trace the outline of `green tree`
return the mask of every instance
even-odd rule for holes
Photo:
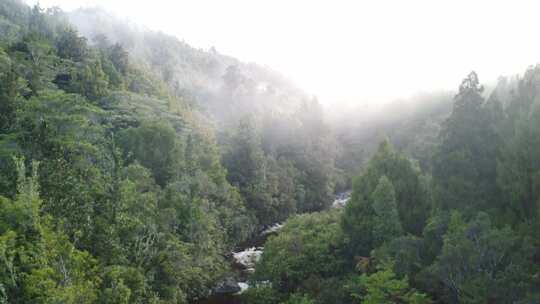
[[[172,178],[179,168],[179,162],[182,158],[180,154],[182,150],[179,142],[176,137],[176,131],[166,122],[158,122],[148,121],[142,123],[139,127],[123,130],[119,135],[119,142],[124,151],[125,158],[130,162],[136,160],[151,171],[158,185],[164,187]]]
[[[243,120],[236,131],[232,138],[227,151],[223,156],[223,161],[224,165],[228,170],[227,178],[233,186],[237,186],[246,201],[246,206],[255,216],[262,226],[269,225],[282,220],[290,213],[295,212],[294,190],[289,188],[290,184],[286,185],[280,184],[279,178],[289,179],[284,171],[287,168],[282,168],[279,163],[272,159],[267,157],[261,147],[261,143],[259,135],[253,123],[248,120]]]
[[[22,100],[20,94],[23,90],[24,86],[24,82],[19,76],[11,59],[0,49],[0,70],[1,68],[0,77],[0,134],[9,132],[15,126],[16,112],[17,109]]]
[[[250,288],[245,292],[241,296],[242,303],[265,304],[271,304],[278,303],[282,297],[278,292],[268,285],[260,285],[262,286],[257,286]]]
[[[519,81],[518,87],[506,110],[506,117],[504,125],[504,140],[498,160],[497,169],[497,182],[505,203],[502,207],[501,215],[507,223],[526,222],[534,221],[539,207],[538,200],[539,195],[540,169],[538,154],[540,147],[540,142],[538,138],[540,130],[540,104],[537,99],[540,94],[538,76],[540,72],[540,66],[527,71],[523,79]]]
[[[418,234],[422,231],[430,209],[430,203],[426,185],[421,178],[419,170],[413,167],[408,159],[402,155],[395,152],[387,141],[382,141],[377,152],[370,161],[362,174],[353,181],[353,190],[351,199],[346,206],[342,222],[344,231],[349,239],[350,254],[368,256],[371,250],[382,244],[375,240],[374,232],[375,222],[377,217],[374,208],[373,194],[379,184],[381,177],[385,176],[392,186],[394,190],[399,220],[393,226],[393,230],[402,230],[394,227],[401,226],[403,231]]]
[[[117,43],[109,47],[108,54],[109,52],[109,57],[114,66],[122,75],[126,75],[128,73],[129,65],[129,55],[128,53],[121,44]]]
[[[78,69],[74,77],[73,90],[78,93],[85,96],[90,100],[95,101],[105,96],[106,96],[108,87],[108,78],[102,69],[102,65],[100,60],[96,59],[86,63],[82,67]]]
[[[15,66],[18,74],[27,81],[30,92],[25,94],[25,96],[32,95],[36,95],[40,90],[51,89],[55,87],[52,82],[56,75],[55,69],[59,64],[59,59],[55,56],[52,42],[35,35],[26,35],[22,40],[17,42],[11,47],[10,54],[17,63]]]
[[[39,193],[38,174],[38,163],[32,162],[32,174],[27,178],[23,159],[17,159],[16,163],[19,176],[17,186],[18,191],[15,201],[0,199],[0,254],[6,271],[0,272],[0,282],[4,288],[4,297],[10,301],[17,302],[22,300],[34,303],[93,303],[97,296],[96,285],[97,276],[94,259],[86,252],[77,250],[64,234],[52,229],[48,219],[40,214],[41,201]]]
[[[399,236],[403,233],[397,210],[394,187],[387,177],[383,175],[379,180],[379,182],[372,194],[372,206],[375,216],[374,220],[373,233],[375,243],[381,244],[391,240]]]
[[[361,299],[358,303],[373,304],[389,304],[398,303],[421,304],[426,304],[431,303],[431,300],[424,294],[417,291],[409,286],[408,277],[398,278],[392,270],[392,265],[384,265],[378,271],[370,275],[362,274],[359,280],[364,291],[360,294],[355,294],[356,298]]]
[[[287,221],[279,234],[267,241],[263,255],[256,268],[256,278],[262,281],[269,280],[274,288],[281,291],[288,292],[298,290],[308,293],[314,293],[312,286],[316,286],[315,281],[320,281],[325,278],[343,273],[345,264],[342,255],[343,241],[339,221],[339,213],[334,212],[302,214]]]
[[[454,107],[451,115],[445,122],[440,134],[441,144],[434,157],[433,164],[433,178],[435,186],[435,195],[437,203],[444,209],[456,209],[473,211],[485,208],[491,208],[497,197],[496,178],[496,162],[498,145],[500,140],[498,136],[492,120],[494,117],[484,105],[484,100],[482,96],[483,88],[479,83],[478,77],[475,72],[471,72],[462,82],[459,88],[459,92],[454,99]]]
[[[445,287],[444,297],[450,303],[475,303],[492,301],[501,302],[512,302],[523,296],[520,279],[513,274],[516,269],[518,253],[514,251],[519,244],[515,234],[509,227],[501,228],[492,227],[489,216],[481,211],[473,221],[466,223],[458,212],[454,212],[451,216],[448,231],[444,237],[444,242],[442,250],[435,263],[431,266],[431,270]],[[514,281],[510,284],[509,279]]]
[[[314,304],[315,302],[313,299],[306,295],[297,294],[293,294],[284,302],[281,303],[284,304]]]
[[[79,36],[78,32],[74,29],[68,26],[62,29],[58,34],[56,41],[56,45],[57,53],[60,58],[67,59],[77,62],[81,62],[87,55],[88,49],[85,37]]]
[[[299,212],[306,212],[321,211],[327,209],[330,205],[332,201],[334,188],[334,167],[336,154],[334,141],[329,128],[325,123],[322,107],[315,98],[307,101],[303,101],[295,113],[293,118],[301,123],[297,131],[297,135],[292,139],[296,141],[292,146],[291,157],[294,161],[296,166],[299,171],[298,183],[302,184],[305,194],[304,200],[297,203],[297,208]]]
[[[37,35],[41,39],[48,39],[52,38],[53,34],[53,30],[50,25],[49,21],[45,12],[40,6],[38,2],[31,8],[28,21],[29,21],[28,27],[28,31],[32,34]]]

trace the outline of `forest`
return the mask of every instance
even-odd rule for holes
[[[540,303],[540,66],[533,65],[517,77],[501,77],[496,85],[482,85],[478,73],[467,71],[455,91],[421,94],[385,105],[376,116],[353,112],[329,120],[321,103],[275,70],[219,53],[216,49],[197,49],[173,36],[132,26],[100,9],[81,9],[70,12],[28,5],[19,0],[0,0],[0,303],[206,303],[220,281],[232,275],[231,253],[276,223],[284,224],[279,231],[268,236],[254,269],[247,279],[248,288],[233,298],[236,304],[375,304]],[[351,191],[351,197],[342,208],[332,204],[336,196]]]

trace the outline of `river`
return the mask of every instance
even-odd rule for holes
[[[249,287],[247,280],[250,274],[255,271],[255,265],[263,252],[263,246],[268,237],[276,233],[281,229],[282,224],[276,223],[260,233],[255,237],[244,242],[238,245],[236,249],[230,255],[231,268],[233,271],[226,281],[220,282],[213,293],[207,298],[196,301],[193,304],[240,304],[240,299],[239,295]]]
[[[278,233],[282,226],[280,223],[276,223],[260,233],[255,237],[244,242],[238,245],[235,251],[230,254],[229,259],[233,271],[227,279],[219,283],[212,294],[209,297],[195,301],[191,304],[240,304],[240,294],[249,287],[247,282],[249,275],[255,271],[255,265],[262,254],[264,249],[264,244],[269,236]],[[337,194],[331,206],[333,208],[340,208],[344,207],[350,197],[350,191]]]

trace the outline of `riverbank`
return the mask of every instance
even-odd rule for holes
[[[220,281],[214,289],[212,293],[209,297],[195,301],[193,304],[240,304],[240,294],[249,288],[248,280],[249,276],[255,272],[255,266],[262,255],[264,250],[264,245],[267,239],[272,235],[276,234],[283,227],[283,223],[277,223],[268,227],[262,231],[256,236],[239,244],[235,250],[230,254],[229,259],[231,266],[231,274]],[[331,206],[333,208],[343,208],[350,198],[350,190],[336,195]]]

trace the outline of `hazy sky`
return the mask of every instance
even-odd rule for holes
[[[412,0],[404,1],[274,0],[270,1],[244,0],[154,0],[150,1],[116,0],[40,0],[42,7],[57,5],[67,10],[83,6],[99,6],[147,27],[175,35],[196,47],[216,46],[217,50],[245,61],[252,61],[266,65],[282,72],[310,93],[317,95],[323,102],[338,101],[377,101],[410,95],[415,92],[436,89],[455,89],[463,77],[473,69],[478,72],[481,81],[492,81],[502,74],[522,73],[527,66],[540,62],[540,39],[538,21],[540,6],[533,1],[418,1]],[[32,4],[36,0],[26,0]]]

